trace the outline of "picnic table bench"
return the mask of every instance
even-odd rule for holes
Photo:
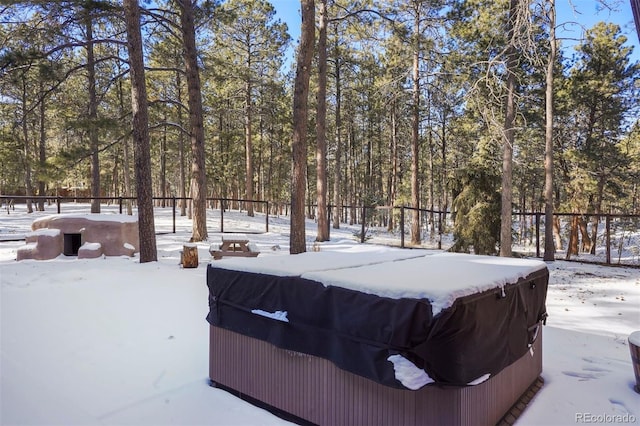
[[[231,235],[222,236],[222,243],[218,245],[217,250],[214,244],[211,245],[209,251],[215,261],[225,256],[246,257],[254,257],[258,256],[259,252],[251,247],[247,236],[243,234],[229,234]]]

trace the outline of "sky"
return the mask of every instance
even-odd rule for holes
[[[621,32],[628,38],[627,43],[635,48],[631,60],[640,61],[640,41],[635,26],[629,0],[604,0],[611,7],[607,8],[602,6],[602,0],[556,0],[558,29],[558,37],[564,39],[563,44],[567,50],[565,56],[570,57],[573,52],[571,47],[577,39],[581,37],[584,28],[591,28],[596,23],[601,21],[617,23],[621,28]],[[270,0],[276,10],[277,17],[287,24],[294,43],[298,41],[300,30],[300,0]]]

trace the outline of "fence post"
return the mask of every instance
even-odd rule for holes
[[[610,238],[610,216],[608,213],[605,217],[606,229],[606,262],[607,264],[611,264],[611,259]]]
[[[438,249],[441,250],[442,248],[443,223],[442,218],[442,211],[439,210],[438,213],[438,228],[439,228],[438,232],[439,236],[438,241]]]
[[[119,208],[119,214],[122,214],[123,212],[123,200],[121,196],[119,198],[118,196]]]
[[[359,242],[364,243],[365,241],[365,228],[366,212],[366,208],[364,205],[362,208],[362,217],[361,236],[361,241]]]
[[[58,196],[56,198],[57,209],[57,213],[60,214],[61,212],[61,198],[62,197]]]
[[[221,217],[220,232],[223,233],[224,233],[224,207],[225,209],[224,203],[224,199],[221,199],[220,211]]]
[[[172,198],[172,212],[173,230],[174,235],[176,232],[176,199],[175,194]]]
[[[404,234],[405,220],[405,210],[404,205],[399,209],[401,209],[400,216],[400,223],[401,243],[401,248],[405,248],[405,238]]]
[[[536,222],[535,226],[536,238],[536,257],[540,258],[540,218],[541,214],[540,212],[536,212],[535,216]],[[545,224],[545,228],[547,226],[546,222]]]
[[[266,210],[266,231],[268,234],[269,230],[269,202],[267,201],[265,202]]]

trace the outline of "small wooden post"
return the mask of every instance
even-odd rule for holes
[[[181,263],[183,268],[197,268],[199,263],[198,254],[198,250],[197,245],[193,244],[184,244],[181,259]]]

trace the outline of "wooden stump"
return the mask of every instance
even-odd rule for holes
[[[198,250],[197,245],[193,244],[184,244],[181,259],[181,263],[183,268],[197,268],[199,263],[198,256]]]

